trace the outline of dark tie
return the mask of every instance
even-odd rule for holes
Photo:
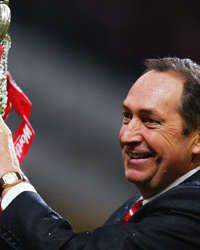
[[[137,211],[141,208],[143,204],[143,200],[138,200],[140,201],[137,201],[125,216],[121,222],[121,225],[125,224],[135,213]]]

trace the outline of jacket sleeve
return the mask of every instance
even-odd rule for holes
[[[75,233],[72,228],[69,222],[64,219],[49,207],[41,198],[37,193],[29,192],[24,192],[16,198],[0,216],[0,249],[4,249],[1,246],[6,242],[10,249],[25,250],[140,250],[144,249],[151,250],[167,250],[171,249],[182,250],[195,250],[200,249],[199,238],[200,232],[199,217],[192,218],[188,215],[186,210],[185,214],[174,211],[156,212],[144,217],[146,219],[136,219],[136,223],[128,223],[122,226],[119,224],[111,224],[102,226],[91,232]]]
[[[5,241],[10,248],[8,249],[27,250],[78,250],[95,249],[110,250],[125,249],[120,243],[126,232],[122,230],[119,226],[115,227],[114,225],[101,227],[92,232],[75,233],[72,228],[71,224],[50,208],[38,194],[33,192],[22,192],[0,215],[0,247]],[[108,242],[108,238],[111,238],[110,242]]]

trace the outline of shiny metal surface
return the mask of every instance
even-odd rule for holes
[[[6,4],[2,3],[0,3],[0,41],[2,41],[2,40],[5,36],[8,31],[10,25],[11,17],[11,13],[10,9]]]

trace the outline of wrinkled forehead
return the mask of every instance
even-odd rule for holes
[[[148,72],[143,75],[134,83],[129,91],[124,103],[132,103],[136,105],[145,105],[154,107],[158,105],[173,105],[179,102],[183,91],[183,81],[172,72],[161,72],[152,70]]]
[[[159,89],[159,91],[167,91],[173,93],[178,88],[180,88],[182,91],[183,85],[183,79],[180,78],[175,72],[171,71],[164,72],[153,70],[152,70],[145,73],[140,77],[136,81],[132,86],[130,90],[135,89],[141,90],[146,89],[153,91]]]

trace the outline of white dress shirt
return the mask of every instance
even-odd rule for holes
[[[27,191],[38,192],[35,189],[30,183],[26,182],[22,182],[18,184],[9,189],[9,190],[4,196],[2,200],[1,205],[2,210],[6,209],[6,208],[16,197],[22,193],[22,192]]]

